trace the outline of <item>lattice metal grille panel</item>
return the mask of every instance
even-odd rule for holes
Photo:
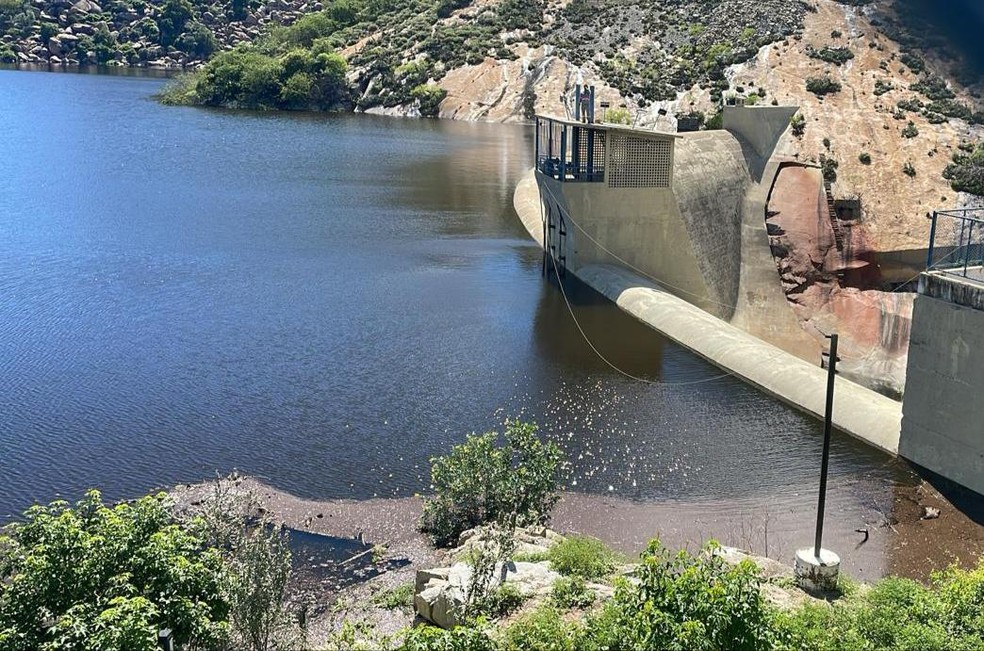
[[[643,138],[609,133],[610,162],[608,171],[608,185],[613,188],[670,188],[672,174],[672,140]]]

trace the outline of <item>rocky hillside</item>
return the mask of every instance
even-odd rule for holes
[[[923,248],[927,230],[922,215],[938,207],[969,204],[984,193],[984,149],[974,151],[981,138],[984,109],[980,98],[984,51],[976,41],[984,16],[974,0],[953,0],[944,6],[928,0],[405,0],[0,0],[0,62],[28,64],[98,64],[202,69],[170,94],[173,101],[265,108],[318,109],[345,107],[362,111],[475,120],[522,121],[536,112],[564,114],[578,80],[597,85],[599,94],[633,124],[673,130],[681,116],[711,124],[723,95],[742,95],[749,101],[802,106],[798,137],[785,144],[786,154],[822,164],[839,197],[858,196],[863,202],[869,244],[877,251]]]

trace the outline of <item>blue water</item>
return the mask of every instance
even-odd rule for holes
[[[586,290],[573,288],[579,318],[597,346],[627,371],[666,383],[656,386],[632,382],[600,362],[580,338],[557,288],[540,278],[540,250],[530,242],[510,207],[514,184],[531,162],[531,135],[522,127],[340,115],[277,115],[162,107],[149,98],[163,82],[153,79],[0,70],[0,494],[0,519],[38,500],[77,496],[88,486],[101,487],[109,497],[127,497],[174,482],[195,481],[237,468],[304,496],[321,498],[405,495],[427,489],[427,460],[474,430],[493,428],[510,414],[536,419],[568,452],[565,486],[641,499],[803,499],[816,487],[820,425],[732,378],[678,387],[721,372],[647,330]],[[873,485],[882,490],[911,477],[885,457],[843,436],[834,438],[832,502],[856,500]]]

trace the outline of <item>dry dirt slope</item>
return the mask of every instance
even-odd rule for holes
[[[808,0],[800,33],[761,48],[751,61],[729,67],[725,75],[732,88],[750,92],[765,91],[765,101],[800,106],[807,122],[804,136],[786,143],[787,154],[815,162],[825,155],[839,163],[834,191],[840,197],[861,197],[868,245],[877,252],[925,249],[928,236],[927,212],[944,207],[973,205],[981,200],[954,192],[941,174],[960,143],[981,141],[984,129],[957,118],[933,125],[920,112],[908,112],[903,120],[896,117],[897,102],[920,96],[909,88],[922,77],[901,62],[902,47],[879,29],[883,16],[893,11],[893,0],[879,0],[862,8],[829,0]],[[604,65],[611,58],[601,51],[578,67],[559,55],[553,44],[527,44],[521,32],[502,36],[518,58],[509,62],[488,57],[481,63],[453,69],[437,82],[449,93],[439,109],[444,118],[506,122],[525,120],[524,97],[534,92],[536,112],[563,115],[571,101],[574,85],[580,81],[597,85],[600,99],[629,109],[635,124],[675,130],[674,114],[697,110],[709,113],[716,109],[709,90],[695,86],[670,100],[648,102],[640,94],[626,96],[605,82]],[[620,54],[633,61],[647,48],[658,47],[659,35],[640,31],[620,45]],[[809,57],[808,50],[826,47],[848,47],[855,57],[841,66]],[[806,90],[807,78],[826,75],[842,84],[842,91],[820,98]],[[495,0],[483,0],[457,12],[447,21],[466,20],[495,4]],[[949,81],[959,100],[980,110],[982,104],[970,90]],[[567,2],[548,3],[544,12],[545,26],[553,23]],[[928,57],[928,69],[946,78],[948,70]],[[913,138],[902,137],[910,119],[919,133]],[[412,112],[412,106],[389,109],[392,113]],[[907,162],[916,172],[913,178],[902,171]],[[875,95],[876,83],[892,90]],[[869,165],[858,160],[862,152],[871,156]]]

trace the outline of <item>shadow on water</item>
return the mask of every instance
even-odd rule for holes
[[[392,559],[379,563],[373,561],[373,546],[357,539],[343,538],[312,533],[288,528],[289,545],[292,556],[293,592],[317,594],[335,593],[346,587],[366,581],[386,572],[407,566],[411,562],[406,559]]]
[[[653,330],[627,314],[602,295],[569,273],[563,281],[563,293],[554,275],[550,277],[549,286],[543,293],[534,320],[535,343],[541,355],[572,372],[595,367],[601,369],[607,366],[591,346],[621,371],[647,380],[656,381],[660,378],[665,348],[670,343]]]

